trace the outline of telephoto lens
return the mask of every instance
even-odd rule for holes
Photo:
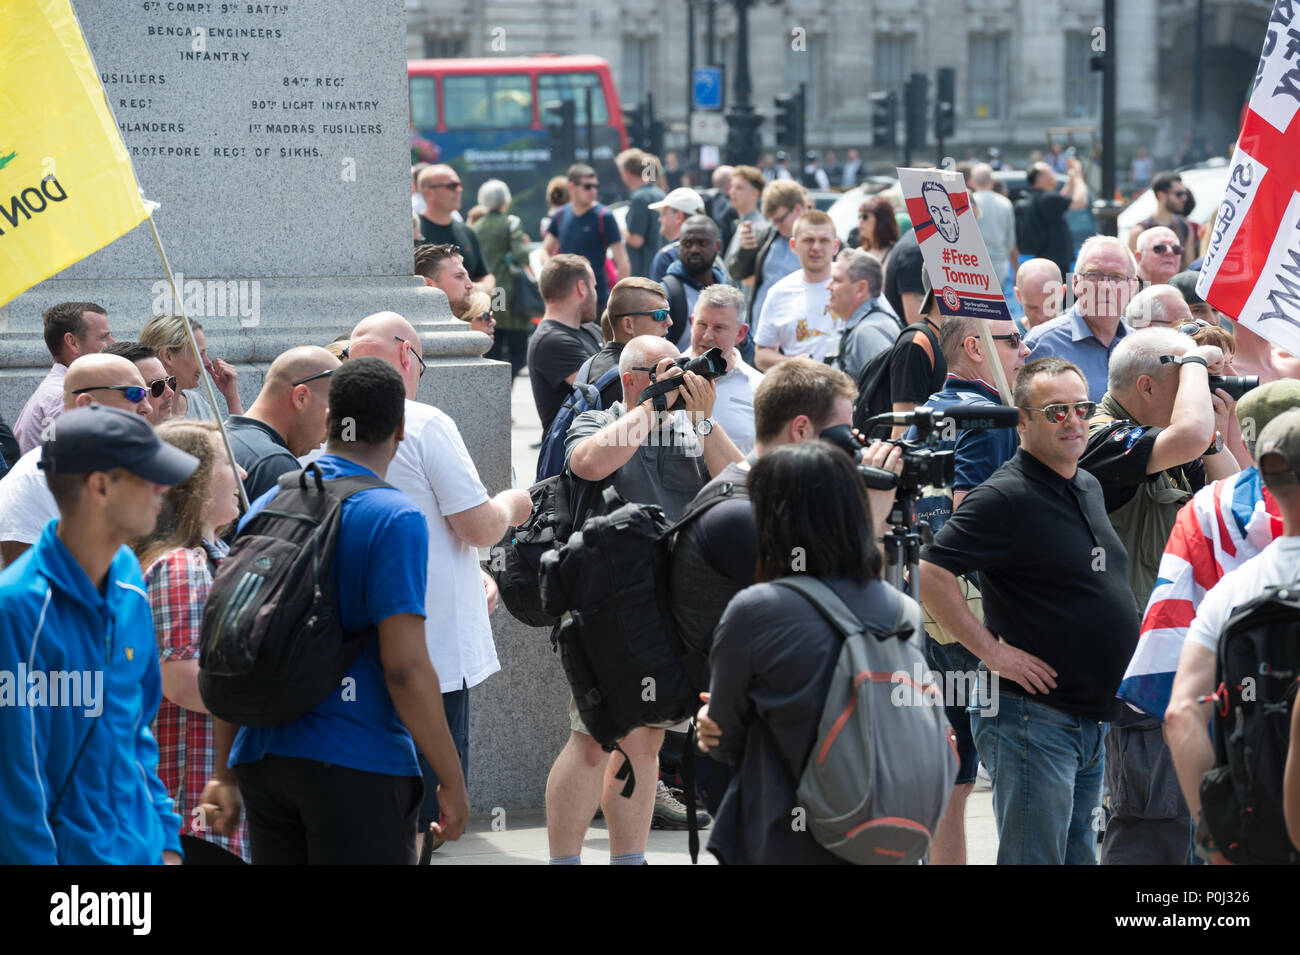
[[[1235,401],[1239,401],[1245,393],[1259,386],[1259,376],[1222,376],[1210,375],[1209,380],[1209,385],[1212,392],[1218,389],[1224,389]]]

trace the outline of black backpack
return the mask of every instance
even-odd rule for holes
[[[544,610],[565,620],[553,635],[581,717],[590,735],[608,751],[618,749],[618,741],[638,725],[677,723],[694,715],[700,706],[699,693],[708,689],[708,647],[686,642],[676,628],[670,609],[668,558],[675,535],[712,505],[734,493],[734,485],[725,482],[692,502],[677,522],[670,522],[658,505],[627,503],[610,487],[602,492],[604,513],[588,519],[563,547],[545,553],[541,561],[541,593]],[[629,765],[625,796],[636,785]]]
[[[1015,203],[1016,245],[1022,255],[1040,255],[1047,242],[1047,235],[1032,192]]]
[[[668,293],[670,316],[673,324],[668,333],[668,338],[674,345],[679,345],[687,323],[690,318],[690,311],[687,305],[684,282],[676,275],[666,274],[662,281]]]
[[[555,627],[560,615],[549,613],[543,608],[539,577],[542,558],[548,552],[564,545],[574,529],[601,500],[596,493],[602,485],[576,479],[566,467],[558,474],[537,482],[528,489],[534,506],[527,520],[521,526],[508,528],[503,538],[491,551],[488,571],[497,585],[500,597],[510,614],[525,625],[536,627]]]
[[[936,366],[942,354],[938,335],[925,319],[905,327],[900,330],[893,346],[880,352],[866,363],[859,374],[857,382],[858,393],[853,412],[853,426],[869,437],[889,437],[890,428],[878,425],[868,434],[867,422],[874,416],[892,411],[893,403],[891,372],[892,358],[907,336],[919,331],[928,338],[932,351],[932,367]]]
[[[1200,790],[1205,820],[1221,853],[1235,864],[1300,864],[1300,854],[1290,843],[1283,812],[1283,778],[1289,743],[1291,711],[1295,704],[1300,666],[1300,583],[1267,588],[1264,594],[1236,608],[1223,631],[1217,652],[1214,732],[1215,766],[1202,780]]]
[[[352,475],[325,481],[316,463],[279,477],[280,492],[246,524],[215,576],[202,615],[198,684],[203,703],[215,717],[241,726],[268,727],[290,722],[306,714],[339,688],[345,675],[362,651],[374,628],[348,634],[343,630],[335,598],[333,563],[344,501],[363,490],[392,486],[372,475]]]

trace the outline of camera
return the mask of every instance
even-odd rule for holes
[[[676,360],[671,367],[680,368],[683,375],[687,372],[693,372],[708,380],[716,379],[726,373],[726,362],[722,349],[715,346],[696,358],[682,357]],[[655,372],[649,372],[653,384],[642,392],[641,401],[652,397],[656,411],[669,410],[674,411],[683,409],[686,405],[680,392],[671,407],[666,407],[665,394],[680,387],[679,375],[657,377]]]
[[[1224,389],[1235,401],[1239,401],[1245,393],[1259,386],[1259,377],[1254,375],[1250,376],[1225,376],[1209,375],[1209,386],[1212,393],[1217,389]]]
[[[900,439],[888,439],[884,442],[900,447],[902,451],[902,470],[900,474],[862,464],[865,452],[870,443],[858,435],[847,425],[838,425],[821,432],[820,437],[846,451],[853,459],[866,486],[873,490],[901,489],[906,493],[915,493],[927,486],[942,488],[951,486],[954,475],[954,452]]]

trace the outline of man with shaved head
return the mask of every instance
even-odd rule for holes
[[[1139,234],[1135,247],[1135,256],[1138,266],[1139,277],[1148,285],[1164,284],[1181,270],[1184,248],[1173,230],[1164,226],[1154,226]]]
[[[1063,302],[1064,294],[1063,278],[1059,266],[1048,258],[1034,258],[1026,261],[1017,270],[1015,278],[1015,294],[1025,313],[1022,331],[1026,332],[1059,316]]]
[[[438,674],[447,719],[466,781],[469,777],[469,690],[500,669],[488,616],[496,601],[496,586],[480,569],[477,548],[497,545],[509,527],[521,525],[530,515],[532,502],[527,490],[507,489],[489,498],[455,423],[444,411],[413,399],[425,369],[420,338],[408,321],[396,312],[382,312],[364,318],[351,333],[349,360],[373,355],[397,369],[406,386],[404,437],[387,471],[386,480],[407,495],[425,515],[429,534],[425,632],[429,655]],[[418,832],[424,841],[422,860],[442,842],[429,838],[430,825],[439,819],[438,778],[422,754],[418,754],[426,792],[420,812]]]
[[[244,484],[250,503],[275,486],[279,477],[300,467],[298,458],[323,444],[327,434],[329,376],[340,366],[340,361],[324,348],[313,346],[300,346],[282,353],[271,364],[258,397],[243,415],[230,415],[225,423],[236,462],[248,472]]]
[[[0,556],[7,566],[38,540],[46,524],[59,516],[58,508],[48,486],[44,472],[39,467],[41,444],[38,440],[36,446],[22,456],[0,483]],[[154,411],[145,380],[135,365],[124,357],[93,352],[72,360],[63,379],[64,411],[93,404],[101,404],[149,417]]]

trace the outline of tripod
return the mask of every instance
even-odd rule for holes
[[[899,488],[888,519],[891,528],[882,538],[886,564],[886,580],[902,593],[906,593],[919,603],[920,599],[918,566],[920,548],[924,541],[916,520],[915,507],[918,489],[905,489]]]

